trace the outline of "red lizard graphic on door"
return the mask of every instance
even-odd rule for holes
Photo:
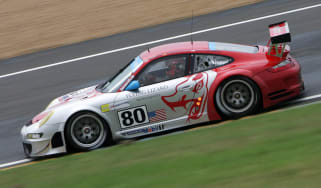
[[[175,108],[183,107],[187,112],[188,110],[188,117],[187,121],[199,119],[203,114],[207,100],[208,90],[208,73],[204,72],[189,77],[185,80],[177,85],[174,93],[170,95],[161,97],[163,102],[175,112]],[[193,97],[189,98],[188,97],[184,91],[189,92],[193,92]],[[188,88],[188,90],[184,90],[184,88]],[[171,99],[175,99],[172,102]],[[177,95],[182,95],[180,96],[182,97],[178,96]],[[179,100],[176,99],[179,98]],[[193,87],[188,87],[191,86]]]

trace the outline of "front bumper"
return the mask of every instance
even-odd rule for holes
[[[45,125],[39,128],[38,127],[37,123],[29,126],[24,126],[21,131],[22,141],[24,151],[26,156],[29,157],[38,157],[56,154],[63,153],[67,152],[66,147],[64,136],[64,132],[63,129],[64,125],[62,122],[61,124]],[[42,134],[41,138],[31,138],[26,135],[31,134],[32,133],[40,133]]]

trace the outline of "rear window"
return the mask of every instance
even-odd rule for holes
[[[234,44],[227,43],[215,42],[209,42],[209,49],[215,51],[231,51],[235,52],[250,53],[257,53],[259,51],[258,47],[244,45]]]
[[[224,56],[209,54],[196,54],[195,57],[194,61],[193,70],[194,73],[212,69],[225,65],[233,61],[232,58]]]

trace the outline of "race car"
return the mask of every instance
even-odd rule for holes
[[[36,116],[24,126],[21,131],[24,152],[29,157],[36,157],[62,153],[72,150],[87,151],[98,148],[106,144],[125,139],[129,139],[204,122],[233,118],[238,118],[272,106],[299,95],[304,89],[299,63],[289,54],[290,48],[286,43],[291,41],[287,21],[270,25],[271,39],[268,46],[251,46],[218,42],[198,41],[190,41],[167,44],[148,49],[135,58],[126,66],[104,83],[76,91],[54,99],[45,110]]]

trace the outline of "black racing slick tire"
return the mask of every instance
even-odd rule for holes
[[[258,112],[260,106],[261,94],[259,89],[257,85],[253,81],[248,78],[244,77],[234,77],[227,79],[220,84],[215,94],[215,103],[216,107],[220,113],[224,118],[231,119],[236,119],[246,115],[249,115]]]
[[[97,115],[93,113],[89,112],[82,112],[84,113],[79,113],[71,117],[68,121],[65,128],[65,136],[68,146],[75,150],[80,151],[89,151],[101,147],[106,141],[109,136],[109,132],[106,123]]]

